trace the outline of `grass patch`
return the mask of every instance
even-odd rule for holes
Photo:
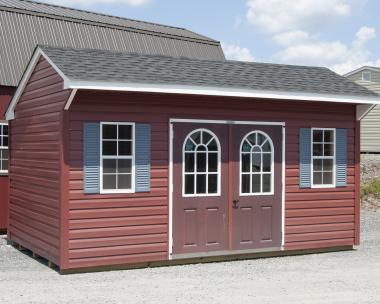
[[[361,196],[362,198],[367,196],[372,195],[376,197],[376,198],[380,198],[380,179],[375,179],[373,180],[367,184],[363,185],[361,188]]]

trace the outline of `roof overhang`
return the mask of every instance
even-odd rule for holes
[[[156,84],[118,82],[96,81],[85,81],[69,79],[38,46],[34,53],[6,112],[6,119],[10,120],[14,119],[14,111],[17,104],[33,71],[41,56],[43,56],[62,78],[64,82],[64,89],[74,90],[63,109],[68,110],[75,97],[77,90],[91,90],[112,91],[133,92],[152,93],[175,94],[214,96],[236,97],[247,98],[255,98],[269,100],[305,101],[322,102],[347,103],[362,105],[366,108],[375,105],[380,104],[380,97],[374,96],[363,97],[359,96],[319,94],[299,92],[277,91],[251,90],[235,88],[212,87],[183,85]]]
[[[380,67],[364,66],[361,67],[356,69],[348,73],[343,75],[344,77],[348,77],[362,71],[366,70],[370,70],[376,72],[380,72]]]

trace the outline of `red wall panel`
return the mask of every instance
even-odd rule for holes
[[[357,228],[355,220],[355,147],[355,106],[344,104],[330,104],[310,102],[284,102],[261,100],[197,96],[94,92],[81,91],[74,100],[69,115],[69,145],[69,242],[68,267],[72,268],[141,262],[167,259],[168,223],[168,182],[169,178],[168,165],[168,125],[170,118],[215,119],[229,120],[282,121],[286,122],[286,186],[285,245],[286,249],[314,248],[347,245],[353,245]],[[144,122],[152,124],[152,191],[147,194],[130,194],[84,195],[83,190],[82,130],[84,121],[123,121]],[[317,190],[317,189],[299,189],[298,133],[300,127],[336,127],[348,129],[348,186],[343,188]]]
[[[9,192],[9,180],[8,175],[0,175],[0,232],[5,232],[7,227],[8,208]],[[5,121],[5,113],[15,90],[15,87],[8,87],[0,86],[0,121]]]

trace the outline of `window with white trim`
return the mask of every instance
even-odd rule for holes
[[[317,187],[334,187],[335,183],[335,129],[321,129],[314,128],[312,131],[312,150],[311,148],[312,154],[311,170],[312,174],[312,186]]]
[[[372,75],[371,71],[363,71],[362,74],[362,80],[365,81],[371,82],[372,80]]]
[[[190,133],[184,141],[183,152],[183,196],[205,196],[218,195],[220,190],[220,144],[218,138],[211,131],[204,129],[199,129]]]
[[[4,123],[0,123],[0,173],[8,173],[9,151],[8,150],[8,124]]]
[[[134,123],[114,123],[102,122],[100,135],[101,139],[101,191],[104,193],[126,193],[134,191]]]
[[[254,131],[245,136],[241,144],[240,155],[240,191],[241,195],[260,195],[273,193],[273,164],[274,160],[273,151],[273,144],[269,136],[263,132],[259,131]]]

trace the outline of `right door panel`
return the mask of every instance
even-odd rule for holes
[[[282,126],[268,126],[234,125],[232,129],[231,147],[232,177],[232,250],[244,250],[277,247],[281,247],[281,232],[282,220],[281,216],[282,204]]]

